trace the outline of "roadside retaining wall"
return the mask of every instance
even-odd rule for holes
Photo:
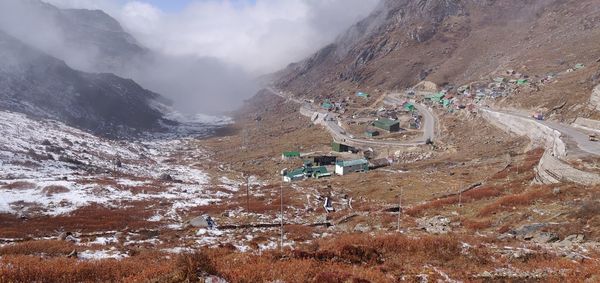
[[[595,107],[596,110],[600,110],[600,84],[593,89],[592,94],[590,98],[590,104]]]
[[[546,151],[542,157],[536,169],[536,182],[547,184],[552,183],[559,183],[565,181],[567,181],[585,185],[593,185],[600,184],[600,176],[596,174],[579,170],[574,168],[553,156],[547,151]]]
[[[490,111],[485,109],[481,109],[481,115],[494,125],[505,131],[514,133],[515,134],[529,137],[533,146],[540,146],[551,151],[551,154],[559,158],[562,158],[566,156],[566,146],[561,137],[561,133],[547,126],[532,120],[517,116],[503,113]]]
[[[575,122],[571,125],[585,130],[597,132],[600,132],[600,121],[584,118],[577,118]]]
[[[536,167],[536,176],[534,181],[538,183],[551,184],[567,181],[585,185],[591,185],[600,184],[600,175],[579,170],[562,161],[561,158],[566,157],[566,146],[564,142],[561,138],[561,133],[547,126],[532,120],[517,116],[481,109],[481,114],[485,118],[492,124],[508,132],[516,133],[517,135],[528,136],[534,146],[543,146],[546,150],[540,161]]]

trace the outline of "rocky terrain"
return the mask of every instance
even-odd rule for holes
[[[24,44],[15,38],[0,31],[0,58],[2,62],[0,69],[1,74],[0,87],[0,109],[22,112],[38,118],[50,118],[103,135],[123,136],[136,131],[160,130],[174,123],[164,118],[166,106],[161,105],[160,96],[143,88],[131,80],[123,79],[112,74],[98,74],[86,73],[72,69],[62,61],[43,53]]]
[[[593,140],[600,131],[597,92],[600,76],[600,8],[595,1],[507,1],[509,0],[383,1],[376,11],[316,54],[273,75],[272,85],[247,101],[229,120],[212,121],[218,127],[194,138],[185,136],[187,129],[181,124],[176,135],[151,135],[137,142],[103,139],[55,120],[31,118],[19,113],[0,111],[0,281],[289,282],[537,282],[597,282],[600,256],[599,145]],[[367,158],[372,165],[383,157],[387,163],[364,172],[321,178],[304,178],[290,183],[282,181],[282,171],[305,167],[305,161],[317,155],[332,155],[344,160]],[[415,121],[418,134],[426,131],[420,125],[427,115],[433,116],[433,134],[418,143],[382,144],[362,134],[378,118],[394,116],[408,129],[408,121]],[[352,135],[361,135],[353,150],[334,152],[331,141],[343,142]],[[406,130],[382,135],[384,139],[410,139]],[[284,152],[297,152],[300,158],[285,158]],[[37,55],[62,67],[60,61]],[[96,75],[75,73],[89,79]],[[332,134],[331,127],[339,127],[338,134]]]

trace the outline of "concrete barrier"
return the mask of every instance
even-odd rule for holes
[[[561,133],[547,126],[530,119],[514,115],[489,110],[485,109],[481,109],[482,116],[495,126],[507,132],[513,133],[517,135],[529,137],[533,147],[542,147],[551,151],[552,155],[561,158],[566,157],[566,146],[564,142],[561,138]]]
[[[595,107],[596,110],[600,110],[600,84],[593,89],[592,94],[590,98],[590,104]]]
[[[575,122],[572,125],[572,126],[586,130],[600,133],[600,121],[584,118],[577,118]]]
[[[573,167],[551,155],[547,150],[542,157],[536,169],[536,181],[539,183],[549,184],[550,183],[558,183],[566,181],[572,182],[585,185],[593,185],[600,184],[600,175],[579,170]]]
[[[485,109],[481,109],[482,116],[492,124],[507,132],[529,137],[533,146],[540,146],[546,149],[540,161],[535,169],[536,175],[534,182],[538,183],[549,184],[559,183],[567,181],[585,185],[593,185],[600,184],[600,175],[588,172],[582,171],[572,167],[561,159],[566,157],[566,144],[561,138],[561,133],[545,125],[533,120],[518,116],[489,110]]]

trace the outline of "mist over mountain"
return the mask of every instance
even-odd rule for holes
[[[25,113],[35,117],[53,119],[106,136],[123,136],[135,132],[160,130],[169,122],[163,119],[163,113],[156,107],[161,99],[159,95],[143,88],[131,80],[121,78],[115,75],[106,73],[98,74],[82,72],[72,69],[62,61],[28,46],[12,36],[0,31],[0,89],[0,109]]]
[[[37,0],[8,0],[0,2],[0,29],[31,46],[62,60],[72,68],[88,72],[113,73],[119,76],[133,79],[145,87],[170,99],[177,110],[190,114],[203,113],[216,113],[233,110],[240,105],[243,100],[256,92],[257,88],[250,74],[244,72],[241,68],[214,58],[207,57],[166,55],[143,47],[112,17],[100,10],[73,9],[61,9]]]

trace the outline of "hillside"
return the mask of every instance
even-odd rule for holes
[[[441,86],[450,85],[457,87],[467,83],[494,78],[509,69],[526,74],[533,78],[544,78],[546,74],[563,72],[579,62],[598,70],[596,61],[600,55],[597,43],[600,38],[599,7],[594,0],[574,1],[557,1],[553,0],[535,1],[430,1],[385,1],[381,8],[343,35],[334,43],[304,61],[290,65],[287,69],[279,73],[280,78],[275,85],[301,95],[315,97],[347,95],[359,90],[369,90],[376,94],[376,90],[402,90],[424,80],[431,81]],[[558,96],[560,91],[569,91],[574,99],[568,102],[572,105],[584,103],[592,87],[590,80],[593,74],[587,73],[560,87],[559,91],[528,93],[526,99],[530,108],[553,102],[558,103],[553,97]]]
[[[55,119],[80,128],[86,129],[98,134],[110,136],[124,136],[137,132],[162,130],[169,122],[163,118],[163,114],[159,109],[160,96],[143,88],[131,80],[123,79],[111,74],[93,74],[73,70],[62,61],[45,54],[26,45],[16,39],[0,31],[0,109],[29,114],[34,117]]]
[[[235,122],[211,134],[192,139],[166,135],[140,142],[106,140],[56,121],[32,118],[0,110],[0,223],[0,276],[0,282],[30,281],[225,282],[600,282],[600,57],[600,7],[595,0],[570,1],[560,0],[386,0],[371,14],[314,55],[266,78],[276,78],[232,115]],[[0,84],[11,94],[24,93],[31,102],[6,107],[55,119],[52,107],[26,108],[44,97],[26,88],[28,79],[58,89],[60,101],[82,110],[76,95],[92,82],[111,95],[153,100],[156,96],[111,75],[96,75],[70,70],[65,64],[4,36],[4,68],[15,77],[0,74]],[[43,67],[62,77],[45,76],[53,81],[38,80]],[[67,112],[78,121],[88,118]]]
[[[8,0],[0,2],[0,29],[9,34],[18,38],[28,44],[64,61],[73,68],[90,72],[119,72],[136,62],[137,58],[145,55],[150,52],[143,47],[129,34],[122,27],[117,21],[101,10],[69,9],[60,9],[54,6],[38,0]]]

